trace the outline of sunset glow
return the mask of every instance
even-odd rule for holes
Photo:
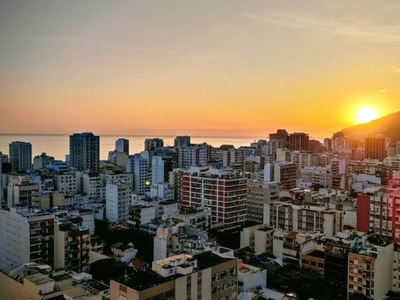
[[[82,1],[0,1],[0,133],[31,133],[68,134],[72,132],[92,131],[99,134],[171,135],[264,137],[277,128],[308,132],[314,137],[323,138],[344,128],[368,121],[375,117],[374,111],[356,112],[360,107],[379,102],[379,117],[399,110],[400,88],[400,28],[392,25],[398,22],[399,1],[363,1],[363,10],[359,10],[359,1],[230,1],[123,1],[86,0]]]

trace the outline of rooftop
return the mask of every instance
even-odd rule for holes
[[[54,282],[53,278],[52,280],[48,275],[45,275],[41,273],[34,273],[36,274],[29,275],[25,277],[26,279],[30,281],[36,285],[39,285],[44,284],[50,282]]]

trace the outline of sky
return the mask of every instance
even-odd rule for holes
[[[331,137],[334,132],[357,124],[356,113],[361,109],[367,107],[380,117],[400,110],[400,1],[306,1],[237,1],[233,0],[197,1],[186,0],[176,1],[95,0],[45,1],[0,0],[0,133],[56,133],[69,134],[73,132],[91,131],[97,134],[179,135],[256,137],[265,138],[280,127],[290,132],[308,132],[311,138]]]

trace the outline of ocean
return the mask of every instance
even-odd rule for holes
[[[9,154],[9,144],[14,141],[28,142],[32,144],[32,153],[33,157],[44,152],[48,155],[53,157],[58,160],[65,160],[65,155],[69,154],[69,135],[33,134],[26,135],[20,134],[0,134],[0,151],[4,154]],[[108,152],[115,150],[115,141],[119,138],[124,138],[129,139],[130,154],[138,153],[144,150],[144,140],[147,138],[163,138],[165,146],[173,146],[175,136],[138,136],[100,135],[100,159],[105,161],[108,157]],[[230,144],[236,147],[243,146],[247,146],[260,138],[222,137],[199,137],[191,136],[191,143],[201,143],[205,142],[210,145],[217,147],[221,146],[223,144]]]

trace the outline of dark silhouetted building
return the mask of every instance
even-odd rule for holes
[[[100,147],[99,143],[100,139],[99,137],[90,132],[85,132],[83,133],[75,133],[70,136],[70,166],[75,168],[79,171],[88,171],[86,170],[95,171],[99,171],[99,163]]]

